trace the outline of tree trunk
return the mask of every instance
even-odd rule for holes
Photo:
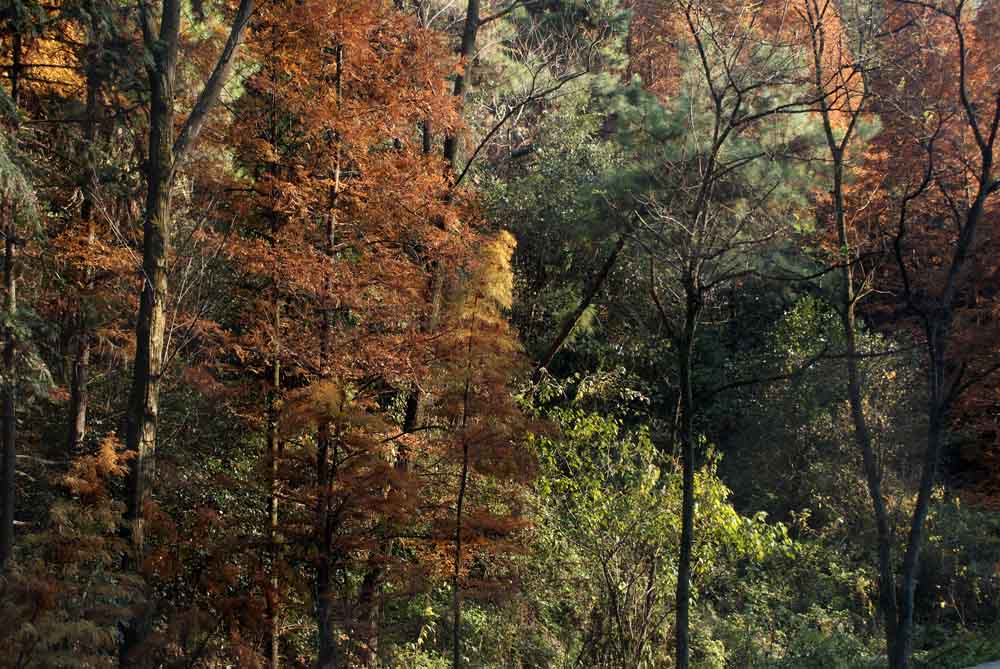
[[[453,91],[453,95],[457,98],[460,106],[464,103],[467,85],[467,80],[470,76],[473,63],[475,46],[479,27],[480,5],[480,0],[468,0],[466,16],[459,52],[465,70],[456,76]],[[450,132],[445,135],[443,153],[445,158],[449,165],[454,167],[457,156],[458,143],[457,137]]]
[[[4,231],[5,241],[4,266],[5,310],[11,326],[6,328],[3,337],[3,359],[4,371],[2,407],[2,437],[3,465],[2,518],[0,530],[0,573],[4,569],[13,552],[14,542],[14,524],[16,504],[16,342],[12,325],[16,316],[16,280],[15,276],[16,244],[15,237],[16,233],[14,204],[10,204],[7,212],[7,220]]]
[[[172,46],[164,45],[156,56],[158,66],[150,71],[151,89],[149,160],[147,166],[148,190],[143,232],[142,290],[136,328],[136,351],[126,419],[126,448],[132,452],[126,484],[126,520],[131,552],[126,558],[126,566],[139,570],[142,564],[145,540],[143,510],[146,494],[146,483],[151,473],[155,453],[166,318],[165,305],[167,290],[167,262],[171,230],[171,192],[173,165],[173,89],[176,40]],[[148,635],[152,624],[151,602],[147,602],[136,612],[123,637],[119,660],[122,668],[130,666],[139,646]],[[164,14],[163,21],[179,21],[179,3],[167,3],[176,7],[176,15]]]
[[[455,546],[455,559],[452,582],[453,608],[453,660],[452,665],[454,669],[461,669],[461,628],[462,606],[460,578],[463,544],[462,540],[463,514],[463,507],[469,471],[469,444],[463,435],[463,455],[456,509]]]
[[[929,419],[926,448],[916,507],[913,513],[899,582],[900,598],[898,610],[894,643],[890,650],[890,669],[908,669],[912,646],[914,603],[920,553],[924,539],[927,518],[943,439],[947,401],[944,383],[944,357],[939,338],[933,337],[930,347],[932,354],[930,377]]]
[[[16,508],[16,394],[17,373],[16,364],[16,341],[14,327],[17,310],[16,246],[17,242],[16,205],[13,201],[6,205],[0,201],[0,216],[6,214],[4,229],[4,269],[5,309],[8,322],[3,334],[3,355],[4,377],[2,385],[2,426],[0,430],[2,442],[2,499],[0,503],[0,574],[4,571],[14,549],[14,524]],[[19,99],[19,81],[21,66],[21,35],[14,32],[12,64],[10,69],[11,99],[16,113]],[[11,136],[17,138],[16,124]]]
[[[845,362],[848,374],[847,391],[856,445],[862,454],[863,468],[876,523],[877,537],[879,588],[879,600],[887,648],[891,654],[896,645],[897,621],[896,582],[892,557],[892,529],[881,487],[881,475],[864,410],[862,386],[857,347],[855,309],[857,298],[854,287],[853,262],[845,215],[843,185],[844,153],[836,144],[827,115],[824,119],[828,129],[828,142],[833,160],[834,178],[832,193],[838,240],[842,253],[840,316],[845,342]]]
[[[150,12],[146,2],[139,3],[144,45],[152,56],[147,68],[150,85],[150,122],[147,173],[147,194],[143,230],[142,289],[136,327],[136,351],[126,419],[126,446],[136,454],[130,461],[127,485],[126,514],[135,564],[141,564],[144,539],[142,511],[146,482],[155,454],[166,320],[165,307],[168,286],[167,267],[172,228],[171,193],[176,166],[196,140],[207,115],[218,99],[232,67],[236,51],[254,8],[254,0],[241,0],[224,47],[190,114],[174,141],[174,85],[177,63],[181,13],[181,0],[163,0],[158,37],[154,34]]]
[[[235,53],[253,10],[253,0],[241,0],[228,37],[214,69],[175,141],[174,136],[174,85],[177,65],[181,12],[181,0],[163,0],[158,36],[154,33],[150,9],[145,1],[139,5],[144,44],[150,55],[147,70],[150,86],[150,120],[148,158],[146,163],[147,193],[143,229],[142,288],[136,326],[136,350],[125,422],[126,448],[135,454],[130,460],[126,486],[126,525],[131,551],[125,560],[125,566],[137,569],[141,566],[144,548],[143,510],[147,481],[153,466],[155,455],[166,324],[165,304],[168,287],[167,267],[172,229],[171,193],[176,166],[197,138],[208,112],[218,99],[230,71]],[[119,658],[121,666],[126,668],[151,627],[154,602],[148,602],[134,617],[123,635]]]
[[[461,662],[460,644],[461,640],[461,606],[460,573],[462,554],[462,516],[465,490],[468,476],[469,446],[463,435],[463,458],[461,475],[456,507],[455,558],[452,587],[453,591],[453,618],[452,661],[453,669],[459,669]],[[460,105],[464,104],[468,79],[473,65],[475,47],[479,27],[480,7],[480,0],[468,0],[466,15],[459,53],[464,69],[455,79],[453,93]],[[434,271],[432,294],[432,321],[436,321],[440,298],[443,288],[443,268],[436,265]],[[458,149],[457,137],[450,132],[445,135],[443,146],[443,155],[449,166],[454,170]],[[467,397],[466,399],[466,411],[463,416],[463,429],[467,416]],[[465,388],[468,395],[468,381]]]
[[[834,209],[834,224],[841,253],[839,316],[845,343],[845,363],[848,375],[846,390],[849,402],[856,446],[862,455],[863,468],[877,529],[879,607],[881,612],[887,649],[890,656],[896,644],[897,622],[896,582],[892,554],[892,528],[881,487],[881,474],[865,413],[856,336],[856,307],[859,297],[855,289],[854,270],[854,252],[849,237],[846,219],[844,186],[845,154],[853,137],[854,121],[859,118],[863,105],[857,107],[851,122],[841,138],[836,136],[825,76],[823,54],[826,36],[822,17],[827,9],[808,4],[806,9],[810,20],[815,90],[819,98],[825,138],[833,170],[831,196]],[[868,86],[863,89],[863,98],[867,98]]]
[[[331,617],[332,611],[332,594],[331,581],[335,560],[333,553],[333,534],[334,524],[330,514],[330,497],[332,493],[332,484],[336,476],[337,458],[337,448],[331,448],[332,435],[328,424],[322,427],[318,436],[317,491],[318,489],[316,530],[317,535],[318,561],[316,575],[316,607],[318,651],[317,656],[317,669],[334,669],[339,666],[341,661],[338,655],[338,647],[333,633]]]
[[[93,270],[88,267],[85,271],[85,293],[80,299],[78,307],[75,357],[71,379],[68,442],[68,453],[71,457],[81,454],[86,433],[88,407],[91,346],[91,325],[89,321],[90,301],[95,286]],[[100,83],[97,61],[99,57],[99,30],[96,13],[90,3],[91,22],[87,58],[86,106],[83,137],[83,159],[81,222],[87,227],[87,245],[92,246],[97,238],[93,213],[96,185],[95,143],[98,108],[98,91]]]
[[[332,544],[334,523],[330,515],[331,494],[337,466],[337,451],[333,449],[333,462],[331,467],[331,427],[328,420],[320,426],[317,437],[317,519],[316,528],[319,554],[316,575],[316,605],[318,653],[317,658],[318,669],[333,669],[339,662],[336,643],[331,624],[331,579],[335,561]],[[338,136],[335,149],[334,185],[330,194],[330,212],[327,218],[325,236],[325,254],[329,263],[333,265],[337,219],[336,210],[340,187],[341,171],[341,144]],[[330,305],[326,304],[323,311],[320,349],[321,365],[324,369],[328,362],[330,341],[332,336],[333,322]],[[337,108],[339,112],[342,90],[343,45],[336,45],[336,69],[334,82]],[[328,276],[324,282],[328,299],[332,287]]]
[[[167,262],[172,226],[171,195],[174,167],[174,85],[178,48],[181,3],[177,0],[164,0],[159,39],[150,45],[154,63],[147,68],[151,87],[149,151],[147,166],[147,197],[143,231],[142,289],[136,328],[136,350],[126,423],[126,447],[136,454],[129,462],[127,485],[126,518],[129,524],[133,559],[136,565],[141,564],[144,543],[143,510],[146,483],[155,453],[166,318],[165,305],[167,294]]]
[[[278,410],[277,405],[281,382],[281,365],[276,355],[272,362],[272,370],[271,387],[268,393],[267,402],[268,425],[267,430],[267,462],[269,473],[268,522],[270,568],[271,572],[265,600],[268,625],[268,635],[266,647],[267,665],[270,669],[278,669],[280,662],[280,619],[278,566],[281,558],[281,541],[279,524],[278,475],[281,444],[278,433]],[[280,327],[280,307],[276,307],[276,327]]]
[[[391,540],[380,541],[379,554],[371,556],[362,584],[362,588],[358,598],[357,619],[378,623],[373,607],[377,604],[377,597],[373,596],[373,589],[380,587],[384,577],[385,567],[380,557],[389,553]],[[424,332],[431,332],[437,328],[443,296],[444,275],[443,268],[435,261],[431,269],[431,309],[424,327]],[[420,411],[424,398],[420,388],[416,384],[407,397],[402,428],[404,434],[413,432],[420,425]],[[429,156],[433,146],[432,129],[429,118],[421,123],[423,155]],[[402,448],[397,455],[394,465],[397,471],[404,472],[409,471],[409,454]],[[365,646],[377,645],[378,626],[370,629],[370,638],[361,643]]]
[[[689,631],[690,627],[691,571],[694,526],[694,461],[695,457],[693,416],[695,412],[692,374],[693,368],[692,362],[695,333],[699,311],[695,289],[689,286],[685,318],[684,334],[677,344],[680,402],[680,445],[682,465],[682,494],[681,533],[676,592],[676,620],[675,625],[676,669],[688,669],[690,653]]]

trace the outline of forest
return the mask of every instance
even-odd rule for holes
[[[1000,658],[1000,227],[1000,0],[0,0],[0,452],[0,668],[520,669],[960,669]]]

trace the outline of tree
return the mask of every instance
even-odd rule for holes
[[[145,2],[140,3],[140,19],[144,45],[150,54],[147,70],[151,95],[147,174],[147,190],[143,229],[142,289],[136,325],[136,348],[132,383],[126,415],[126,447],[137,452],[129,468],[127,517],[136,561],[141,560],[143,545],[143,504],[148,473],[155,455],[160,383],[164,362],[165,304],[168,287],[167,265],[171,241],[172,190],[177,171],[200,133],[208,114],[218,100],[227,81],[244,31],[254,10],[254,0],[242,0],[232,21],[228,38],[211,73],[178,134],[174,137],[175,109],[175,85],[181,33],[181,1],[164,0],[160,8],[159,30],[154,29],[153,9]]]
[[[14,25],[12,64],[9,71],[11,91],[9,99],[11,109],[6,111],[3,126],[9,127],[13,146],[8,146],[6,127],[0,146],[0,204],[4,239],[4,262],[5,320],[3,340],[2,433],[0,439],[2,450],[2,477],[0,481],[0,572],[5,568],[14,548],[14,529],[16,506],[16,445],[17,337],[16,331],[17,309],[17,283],[16,268],[19,212],[31,199],[33,190],[18,165],[11,159],[17,155],[17,136],[19,124],[19,108],[22,49],[21,25]]]
[[[461,633],[462,625],[462,582],[467,546],[476,529],[496,542],[519,526],[518,522],[504,517],[485,505],[474,514],[470,513],[474,474],[499,482],[517,483],[524,480],[531,469],[527,455],[519,450],[520,413],[510,392],[511,377],[523,363],[519,345],[503,314],[512,305],[513,281],[510,266],[515,240],[508,232],[500,232],[485,245],[448,312],[440,354],[445,385],[438,393],[439,410],[454,428],[443,440],[458,468],[453,531],[454,552],[451,578],[452,600],[452,666],[456,669],[462,665]],[[509,485],[504,507],[516,506],[516,486]],[[478,543],[487,543],[481,536]]]
[[[241,0],[231,25],[229,35],[211,73],[175,140],[175,85],[181,33],[181,1],[165,0],[161,3],[159,29],[154,31],[153,9],[145,2],[140,3],[140,20],[144,45],[150,55],[146,66],[151,94],[147,162],[147,189],[143,228],[142,287],[136,325],[136,349],[125,424],[126,447],[136,454],[129,464],[126,519],[131,540],[133,565],[141,565],[144,540],[144,508],[147,480],[155,455],[160,386],[165,358],[166,303],[168,286],[167,266],[172,236],[172,191],[176,174],[187,153],[198,137],[208,114],[219,98],[230,73],[240,41],[254,9],[254,0]],[[127,666],[136,645],[145,635],[149,614],[143,613],[134,620],[124,639],[121,654],[123,665]]]
[[[965,392],[983,382],[997,368],[991,344],[966,340],[978,331],[971,323],[978,308],[979,277],[988,275],[984,262],[992,239],[982,230],[993,217],[994,200],[1000,186],[995,167],[1000,110],[1000,99],[985,81],[996,60],[991,49],[979,47],[996,24],[997,8],[993,2],[975,6],[965,2],[929,3],[901,0],[886,7],[885,31],[894,57],[871,79],[884,129],[875,142],[866,168],[885,174],[884,203],[875,214],[883,240],[895,259],[891,280],[901,310],[897,317],[913,325],[925,349],[928,400],[925,448],[919,462],[920,480],[898,576],[889,581],[888,558],[881,557],[889,662],[891,669],[908,668],[913,644],[915,599],[920,556],[926,537],[926,522],[954,405]],[[886,164],[885,146],[902,146],[899,154],[913,165],[912,171],[900,172]],[[876,509],[883,503],[878,488],[869,486]]]
[[[751,254],[779,236],[783,217],[794,220],[796,209],[804,204],[795,187],[803,181],[791,161],[810,156],[812,141],[806,128],[796,127],[793,114],[809,110],[811,102],[789,28],[781,28],[781,7],[723,7],[708,3],[679,2],[655,16],[658,26],[677,40],[666,45],[666,57],[678,58],[678,79],[659,82],[664,92],[675,91],[666,111],[639,111],[638,136],[661,147],[649,169],[649,185],[636,196],[637,236],[649,255],[647,286],[659,316],[655,328],[672,346],[677,384],[676,432],[683,469],[683,504],[677,580],[676,659],[678,668],[688,668],[690,651],[691,550],[693,545],[697,394],[695,376],[699,325],[721,290],[751,273],[754,261]],[[777,118],[793,118],[785,125],[770,122]]]
[[[855,443],[861,455],[877,530],[879,598],[888,651],[896,647],[897,620],[894,567],[892,559],[893,526],[882,490],[884,469],[879,462],[864,403],[864,386],[859,355],[857,307],[872,290],[873,275],[862,258],[865,249],[857,247],[849,221],[859,215],[849,207],[863,207],[863,194],[851,193],[846,182],[852,162],[860,152],[856,146],[861,140],[862,126],[871,114],[868,103],[870,92],[865,79],[877,66],[879,24],[874,15],[876,5],[863,3],[854,6],[854,12],[844,16],[830,4],[806,0],[800,13],[808,35],[818,112],[822,125],[832,179],[827,216],[836,250],[832,257],[840,275],[840,290],[834,302],[840,317],[844,346],[844,364],[847,370],[846,391],[850,407]]]

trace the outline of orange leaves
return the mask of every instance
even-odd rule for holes
[[[72,494],[89,503],[109,498],[109,493],[107,486],[111,479],[123,477],[127,471],[126,461],[134,454],[123,451],[121,443],[115,434],[111,433],[103,439],[96,454],[75,458],[68,473],[63,477],[63,483]]]

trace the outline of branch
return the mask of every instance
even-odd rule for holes
[[[514,0],[510,5],[500,10],[495,13],[484,18],[479,19],[478,24],[480,27],[505,16],[520,7],[525,7],[540,6],[543,0]]]
[[[587,292],[576,309],[564,322],[559,332],[538,365],[538,371],[547,368],[573,330],[585,311],[591,304],[612,270],[619,254],[626,244],[626,234],[622,233],[619,237],[618,242],[591,284]]]
[[[179,163],[199,133],[205,121],[207,114],[218,99],[231,71],[236,51],[242,39],[243,33],[254,10],[254,0],[241,0],[238,10],[232,24],[229,35],[213,71],[182,128],[173,146],[174,162]]]
[[[723,392],[734,389],[747,386],[775,382],[797,378],[819,361],[824,358],[830,344],[826,344],[822,350],[818,353],[806,360],[802,365],[790,372],[762,377],[747,378],[742,379],[719,386],[699,395],[702,400],[710,399]]]
[[[491,129],[475,149],[456,180],[451,187],[456,188],[463,180],[480,153],[494,136],[506,123],[513,116],[530,103],[540,100],[557,91],[567,83],[587,74],[588,70],[582,70],[572,74],[560,77],[555,84],[539,92],[530,94],[520,102],[509,109]]]

